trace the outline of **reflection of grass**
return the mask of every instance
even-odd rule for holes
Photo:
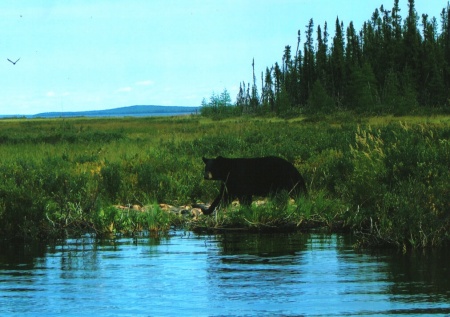
[[[131,232],[138,230],[167,230],[171,224],[179,225],[181,220],[154,207],[145,212],[114,210],[113,205],[154,205],[158,202],[176,205],[211,201],[217,193],[219,184],[202,180],[202,156],[252,157],[270,155],[280,156],[292,162],[305,177],[310,195],[283,206],[280,201],[270,200],[260,205],[255,203],[249,208],[228,207],[212,217],[200,217],[194,226],[212,228],[243,228],[247,230],[268,230],[276,228],[306,228],[321,226],[326,228],[351,230],[361,236],[361,243],[388,243],[401,246],[437,245],[449,240],[450,219],[446,215],[450,207],[448,186],[450,158],[450,120],[448,116],[419,117],[354,117],[350,112],[331,115],[283,120],[279,118],[229,118],[217,121],[195,116],[168,118],[136,118],[0,120],[0,235],[21,238],[47,237],[64,231]]]

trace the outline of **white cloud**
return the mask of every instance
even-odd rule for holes
[[[142,86],[146,86],[153,85],[154,83],[154,81],[150,80],[142,80],[144,81],[140,81],[136,82],[136,85]]]
[[[67,92],[58,93],[52,90],[45,93],[46,98],[47,97],[53,98],[56,97],[66,97],[70,95],[70,94],[71,93]]]
[[[120,88],[116,91],[120,93],[121,92],[128,92],[132,91],[132,88],[130,87],[124,87]]]

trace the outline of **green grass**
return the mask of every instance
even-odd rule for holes
[[[62,235],[89,232],[104,235],[117,233],[132,234],[138,231],[163,232],[175,225],[193,229],[208,229],[272,230],[281,229],[308,230],[319,227],[329,230],[346,230],[357,234],[359,245],[391,245],[414,248],[443,244],[449,242],[450,216],[449,170],[450,162],[450,116],[412,117],[356,117],[348,112],[328,116],[300,117],[287,120],[269,117],[244,117],[216,120],[195,116],[167,118],[35,119],[0,120],[0,237],[22,239],[49,238]],[[220,155],[231,157],[280,156],[292,162],[304,176],[310,195],[289,203],[269,200],[264,204],[254,204],[249,208],[227,207],[213,217],[184,218],[161,211],[158,203],[178,205],[212,201],[218,192],[219,184],[202,180],[202,156],[214,157]],[[145,211],[116,209],[116,205],[146,205]]]

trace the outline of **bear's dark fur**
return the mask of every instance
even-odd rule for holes
[[[215,159],[208,159],[203,157],[205,168],[204,178],[207,180],[220,180],[222,184],[219,194],[208,209],[202,208],[203,214],[211,214],[222,200],[228,205],[233,199],[239,199],[240,203],[246,205],[250,205],[252,200],[252,195],[263,196],[268,196],[284,190],[294,197],[307,192],[304,180],[302,176],[292,164],[282,158],[274,157],[250,158],[236,158],[232,159],[219,156]]]

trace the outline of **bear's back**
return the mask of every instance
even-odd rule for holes
[[[283,190],[290,191],[300,184],[302,190],[304,186],[304,182],[300,174],[292,164],[285,160],[278,157],[269,156],[258,158],[244,158],[228,159],[227,169],[228,177],[226,181],[228,188],[237,194],[267,195],[271,192]]]

